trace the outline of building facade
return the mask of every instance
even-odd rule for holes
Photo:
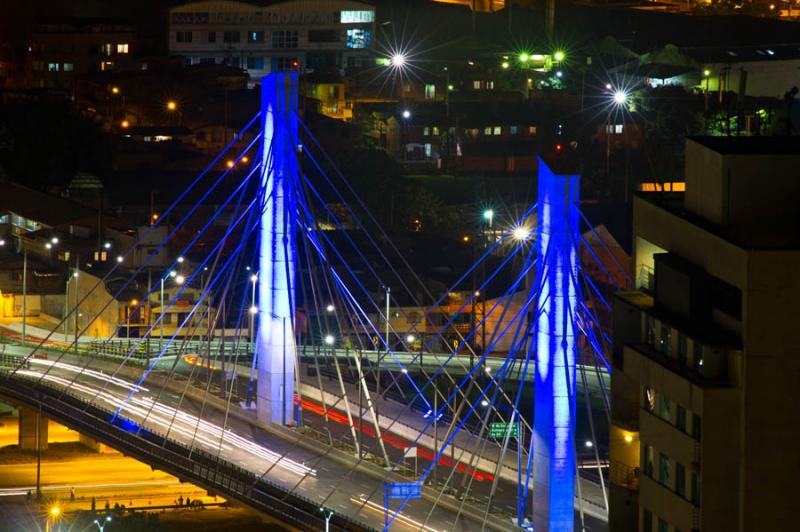
[[[686,151],[686,186],[684,194],[641,194],[634,199],[634,259],[637,290],[619,293],[615,300],[613,333],[612,418],[610,437],[611,530],[653,532],[794,530],[793,510],[800,492],[794,473],[800,461],[796,449],[800,426],[795,407],[799,399],[800,351],[794,308],[800,289],[800,242],[796,231],[800,217],[793,202],[800,191],[800,141],[770,137],[689,138]]]
[[[170,10],[169,50],[171,54],[185,56],[190,64],[211,63],[222,63],[246,69],[254,80],[272,72],[296,69],[307,72],[364,67],[375,63],[369,51],[374,37],[375,9],[369,4],[348,0],[297,0],[275,3],[266,2],[262,4],[229,0],[225,1],[202,1],[185,3]]]

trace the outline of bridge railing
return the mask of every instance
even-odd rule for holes
[[[41,406],[45,414],[80,432],[88,434],[115,448],[190,481],[235,498],[279,517],[290,523],[308,530],[322,530],[325,522],[319,511],[319,503],[297,493],[291,492],[279,484],[229,462],[210,452],[169,438],[167,434],[138,425],[132,420],[120,417],[114,418],[111,410],[88,402],[80,395],[70,390],[18,375],[12,378],[0,367],[0,393],[33,406]],[[331,523],[337,530],[371,531],[376,529],[360,521],[337,513],[333,517]]]

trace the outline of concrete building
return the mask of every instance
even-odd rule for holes
[[[209,63],[222,63],[247,69],[254,81],[271,72],[295,69],[309,72],[362,67],[376,64],[369,51],[374,36],[375,8],[369,4],[348,0],[294,0],[279,2],[204,1],[186,2],[170,10],[169,50],[172,55],[184,55],[190,64]]]
[[[795,530],[795,509],[800,492],[796,474],[800,460],[797,450],[800,428],[796,407],[800,398],[800,347],[795,309],[800,291],[800,215],[795,202],[800,190],[800,138],[757,137],[689,138],[686,150],[686,188],[684,194],[639,194],[634,200],[634,262],[637,290],[619,293],[615,301],[613,334],[612,419],[610,434],[611,530],[653,532]]]

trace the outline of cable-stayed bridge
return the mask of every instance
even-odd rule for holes
[[[562,530],[602,528],[607,512],[602,433],[608,414],[608,340],[596,311],[611,310],[607,293],[581,268],[581,250],[598,255],[580,235],[579,177],[556,175],[540,164],[538,200],[506,230],[491,234],[481,256],[450,289],[470,294],[443,322],[432,323],[429,316],[444,305],[444,296],[431,295],[300,119],[296,74],[273,74],[262,82],[262,111],[160,217],[182,206],[183,217],[138,268],[125,268],[128,249],[119,262],[61,321],[64,326],[86,307],[91,293],[111,278],[124,278],[107,304],[149,272],[146,290],[119,328],[126,331],[139,312],[151,315],[138,338],[92,337],[92,316],[63,339],[55,331],[10,330],[21,346],[7,348],[0,366],[0,394],[177,476],[276,515],[303,529],[381,530]],[[201,224],[193,237],[181,243],[180,259],[154,276],[148,261],[172,243],[209,195],[225,191],[226,230],[210,244],[205,237],[217,215]],[[424,311],[410,318],[417,330],[395,332],[391,317],[401,295]],[[163,321],[190,286],[200,294],[166,335]],[[478,297],[496,279],[508,280],[505,294],[478,307]],[[225,158],[254,161],[247,173],[211,171]],[[188,255],[194,259],[178,285],[171,274]],[[164,294],[164,282],[175,285],[156,313],[148,302]],[[485,268],[488,257],[501,257],[496,267]],[[472,315],[467,329],[458,317]]]

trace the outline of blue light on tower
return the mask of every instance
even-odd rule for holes
[[[577,352],[575,319],[580,289],[576,286],[578,259],[574,234],[578,227],[579,175],[556,175],[540,160],[538,176],[538,255],[540,259],[535,287],[540,287],[537,305],[538,320],[535,325],[534,428],[531,444],[533,459],[533,524],[536,531],[572,531],[574,524],[575,454],[574,440],[575,402],[575,365]],[[525,508],[520,508],[520,517],[524,517]]]
[[[296,220],[297,202],[295,194],[298,177],[297,147],[298,129],[298,73],[274,73],[262,79],[263,170],[259,194],[262,201],[260,229],[257,319],[258,328],[255,347],[255,355],[258,369],[257,396],[257,416],[259,420],[283,425],[292,424],[294,419],[295,352],[294,329],[296,239]]]

